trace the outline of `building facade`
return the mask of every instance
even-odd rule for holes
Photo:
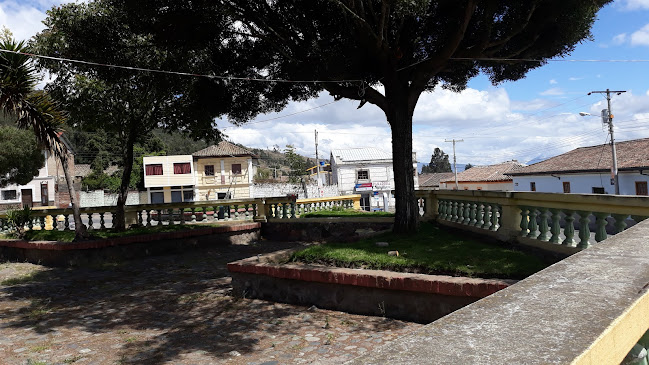
[[[365,210],[384,210],[389,211],[394,210],[394,195],[395,191],[392,155],[376,148],[352,148],[331,150],[330,162],[332,175],[332,183],[338,185],[341,195],[356,194],[361,194],[361,207]],[[415,189],[418,189],[418,180],[416,176],[416,156],[413,152],[413,169],[415,176]]]
[[[144,157],[144,181],[149,197],[149,203],[154,204],[173,202],[204,201],[222,199],[247,199],[252,197],[253,179],[255,172],[253,161],[256,157],[250,151],[223,140],[217,145],[210,146],[191,155],[153,156]]]
[[[602,194],[615,194],[615,186],[612,171],[612,157],[611,148],[609,144],[579,148],[526,167],[513,174],[514,190],[519,191],[532,191],[558,193]],[[619,187],[621,195],[648,195],[647,187],[649,182],[649,138],[620,142],[616,143]]]

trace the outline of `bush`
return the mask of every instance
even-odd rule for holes
[[[11,210],[7,211],[7,218],[9,225],[10,229],[14,231],[17,236],[21,239],[25,237],[25,227],[32,219],[32,211],[26,204],[22,210]]]

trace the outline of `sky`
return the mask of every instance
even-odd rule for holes
[[[649,137],[649,14],[649,0],[617,0],[600,11],[592,31],[594,40],[582,42],[570,55],[547,64],[528,73],[525,79],[493,86],[485,76],[481,75],[472,80],[465,91],[457,93],[439,89],[421,96],[413,117],[413,147],[419,162],[428,162],[434,149],[438,146],[453,158],[451,139],[463,139],[456,146],[457,164],[489,165],[515,159],[524,163],[552,157],[578,147],[608,143],[608,134],[601,122],[600,111],[607,107],[604,95],[589,92],[609,89],[627,91],[619,95],[613,95],[611,109],[614,117],[615,141]],[[318,152],[321,158],[327,158],[332,149],[363,147],[375,147],[391,152],[390,130],[382,111],[369,103],[357,110],[358,102],[343,99],[337,102],[324,91],[315,99],[305,102],[291,103],[281,112],[258,116],[253,122],[238,127],[219,119],[218,124],[231,141],[255,148],[283,148],[289,143],[305,156],[315,157],[315,130],[319,136]],[[28,39],[42,29],[47,9],[71,1],[49,0],[0,0],[0,24],[9,28],[17,39]],[[610,62],[610,60],[634,60],[646,62]],[[578,112],[586,112],[594,115],[582,117]]]

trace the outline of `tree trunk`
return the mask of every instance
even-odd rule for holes
[[[126,229],[125,220],[125,208],[130,180],[133,164],[133,152],[136,133],[133,127],[131,127],[127,138],[123,162],[124,167],[120,187],[118,192],[118,196],[115,216],[113,219],[113,227],[118,231],[123,231]]]
[[[68,158],[64,153],[59,154],[60,163],[61,162],[64,173],[72,207],[73,212],[73,216],[75,224],[75,236],[74,241],[81,241],[87,239],[89,235],[85,226],[82,221],[81,217],[79,204],[76,200],[76,193],[73,180],[70,176]]]
[[[413,169],[412,150],[412,112],[409,107],[405,90],[394,91],[386,85],[386,96],[388,100],[388,109],[385,114],[391,127],[392,137],[392,144],[393,166],[395,185],[395,191],[396,211],[393,232],[398,233],[415,233],[418,228],[418,209],[415,196],[414,181],[415,170]]]

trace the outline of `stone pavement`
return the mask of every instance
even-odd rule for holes
[[[231,297],[230,279],[226,267],[227,262],[296,246],[290,243],[262,242],[251,246],[225,246],[139,260],[110,263],[92,267],[61,269],[23,263],[0,263],[0,364],[302,364],[338,364],[370,351],[421,326],[420,324],[257,300]]]

